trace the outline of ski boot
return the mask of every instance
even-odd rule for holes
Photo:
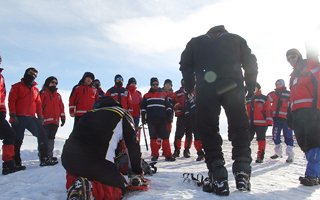
[[[245,172],[238,172],[236,173],[235,174],[236,188],[240,191],[250,191],[251,187],[250,180],[250,175]]]
[[[205,192],[214,193],[219,196],[227,196],[230,194],[228,182],[228,179],[226,178],[215,179],[213,174],[214,173],[210,172],[208,173],[209,177],[206,178],[203,183],[203,191]]]

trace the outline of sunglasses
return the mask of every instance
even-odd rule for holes
[[[117,77],[116,82],[123,82],[123,78],[118,78]]]
[[[52,81],[49,83],[57,85],[59,83],[56,81]]]
[[[151,85],[153,86],[158,86],[159,84],[158,83],[154,83],[154,84]]]

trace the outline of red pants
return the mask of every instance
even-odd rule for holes
[[[122,196],[122,192],[120,188],[105,185],[97,181],[91,181],[92,185],[93,195],[96,200],[120,200]],[[74,183],[77,177],[72,175],[71,174],[67,172],[66,175],[66,189],[70,188]]]

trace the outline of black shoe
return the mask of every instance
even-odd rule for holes
[[[178,157],[180,157],[180,150],[175,150],[172,156],[175,158]]]
[[[203,155],[198,155],[198,158],[197,156],[196,161],[201,161],[205,159],[205,156]]]
[[[276,154],[275,154],[269,158],[274,159],[280,158],[281,157]]]
[[[228,196],[230,193],[229,189],[228,180],[227,178],[222,178],[218,180],[214,180],[212,175],[213,174],[209,172],[209,177],[206,178],[203,183],[203,191],[205,192],[214,193],[220,196]]]
[[[152,156],[151,161],[158,161],[158,157],[154,156]]]
[[[185,149],[183,153],[184,157],[186,158],[190,158],[191,156],[190,157],[190,153],[189,149]]]
[[[54,160],[50,157],[46,157],[41,159],[40,160],[40,166],[52,166],[58,164],[58,161],[56,160]]]
[[[93,199],[92,186],[90,182],[86,178],[78,177],[73,185],[68,189],[67,200],[91,200]]]
[[[258,163],[263,163],[263,159],[259,158],[257,158],[255,162]]]
[[[299,177],[300,184],[304,185],[305,186],[312,186],[319,185],[320,183],[320,182],[319,178],[314,177],[310,177],[307,176],[303,177]]]
[[[2,174],[4,175],[8,175],[8,174],[16,172],[21,170],[25,170],[26,168],[25,166],[21,166],[17,167],[15,164],[15,161],[13,160],[9,160],[11,161],[7,161],[3,162],[2,169]]]
[[[240,191],[250,191],[251,187],[250,180],[250,175],[245,172],[239,172],[235,174],[236,188]]]
[[[58,161],[58,158],[53,156],[50,156],[51,159],[55,161]]]
[[[17,171],[25,170],[26,168],[26,166],[22,165],[16,165],[16,167],[15,167]]]
[[[286,163],[293,163],[293,159],[292,158],[288,158],[287,160],[286,158]]]
[[[172,162],[177,160],[173,157],[167,157],[166,156],[165,161],[167,161]]]

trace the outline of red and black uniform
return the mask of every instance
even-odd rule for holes
[[[171,158],[172,156],[169,140],[169,134],[168,130],[166,126],[169,120],[172,122],[173,113],[172,112],[172,106],[167,96],[167,94],[160,89],[155,90],[151,88],[143,97],[141,105],[141,109],[142,123],[147,122],[149,130],[150,137],[151,143],[151,153],[152,157],[157,158],[159,157],[159,150],[160,146],[157,142],[158,138],[162,139],[162,145],[163,153],[166,158]]]
[[[15,171],[14,152],[14,145],[15,133],[11,127],[6,119],[6,109],[5,104],[6,94],[5,81],[3,76],[1,73],[3,69],[1,67],[0,70],[0,137],[3,141],[2,150],[2,156],[3,164],[2,171],[3,175],[11,173]]]
[[[64,106],[61,95],[57,92],[57,90],[56,86],[49,86],[50,82],[52,81],[56,81],[58,80],[54,77],[48,77],[46,81],[45,80],[44,88],[41,92],[41,97],[43,113],[44,116],[43,123],[44,128],[47,133],[48,139],[48,153],[52,158],[53,154],[55,136],[57,132],[59,126],[60,118],[62,123],[61,126],[63,126],[65,122],[65,117]]]
[[[126,88],[115,85],[116,86],[109,88],[105,95],[106,96],[110,96],[114,99],[120,103],[123,108],[131,112],[132,112],[132,100],[131,96]]]
[[[24,77],[21,81],[13,85],[10,91],[8,100],[9,100],[10,121],[14,130],[16,134],[15,143],[15,161],[17,166],[21,166],[20,148],[23,142],[25,129],[29,130],[38,140],[38,146],[40,161],[40,166],[53,165],[58,163],[48,158],[47,140],[48,141],[46,133],[43,128],[42,123],[43,116],[42,109],[42,105],[39,91],[36,86],[37,84],[32,76],[27,73],[35,68],[28,68],[25,73]],[[38,120],[35,115],[37,112]]]
[[[130,114],[111,98],[110,102],[100,108],[85,113],[66,141],[63,150],[61,158],[62,164],[67,172],[67,188],[70,187],[77,176],[88,178],[92,182],[93,188],[93,194],[96,199],[120,199],[125,192],[125,188],[124,179],[116,167],[114,160],[116,156],[115,152],[120,140],[124,140],[127,147],[131,165],[131,169],[134,174],[142,174],[141,161],[141,156],[140,147],[136,137],[135,129],[133,119]]]
[[[320,68],[319,64],[308,60],[303,63],[303,67],[300,71],[296,70],[291,74],[290,85],[291,98],[290,99],[291,104],[291,108],[293,119],[292,125],[295,132],[295,135],[298,143],[303,152],[307,152],[311,149],[320,147],[320,129],[319,122],[320,116],[319,112],[320,108]],[[304,121],[307,124],[303,124]]]
[[[273,121],[272,120],[272,112],[269,100],[267,96],[263,95],[262,95],[260,90],[258,90],[252,99],[247,99],[246,104],[249,119],[250,123],[250,134],[251,140],[253,139],[255,134],[256,134],[256,139],[258,143],[257,162],[261,162],[264,158],[265,151],[266,145],[266,133],[268,126],[271,126]]]
[[[185,134],[186,136],[184,146],[185,152],[188,151],[188,153],[192,143],[192,130],[191,121],[186,119],[185,112],[185,102],[186,100],[184,87],[180,87],[180,89],[179,90],[175,92],[175,101],[174,109],[176,118],[177,116],[176,127],[175,137],[174,144],[175,150],[174,152],[175,156],[179,156],[181,147],[181,140]]]
[[[130,111],[135,121],[135,126],[137,127],[139,123],[140,113],[140,105],[142,101],[142,95],[140,91],[139,90],[138,91],[136,86],[129,85],[125,88],[128,90],[132,100],[131,103],[132,111]]]

